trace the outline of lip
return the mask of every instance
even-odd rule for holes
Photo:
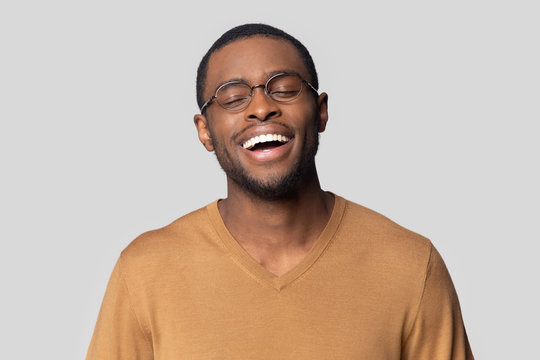
[[[260,150],[256,151],[248,150],[240,146],[242,153],[250,159],[257,162],[268,162],[275,161],[279,160],[287,155],[291,151],[294,140],[292,137],[290,141],[280,146],[274,148],[261,151]]]

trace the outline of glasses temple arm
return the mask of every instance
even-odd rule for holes
[[[306,80],[303,80],[310,88],[318,94],[319,94],[318,90],[310,83]]]
[[[202,113],[206,107],[210,104],[210,102],[216,98],[216,96],[213,96],[207,100],[201,107],[200,109],[201,115]]]

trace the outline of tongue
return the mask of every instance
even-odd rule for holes
[[[276,141],[274,142],[275,141],[271,142],[260,143],[256,145],[252,148],[252,151],[263,151],[273,149],[282,145],[284,145],[281,143]]]

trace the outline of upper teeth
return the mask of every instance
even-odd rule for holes
[[[254,146],[259,143],[269,142],[273,141],[277,141],[285,143],[289,141],[290,140],[287,136],[276,134],[268,134],[264,135],[256,136],[248,140],[242,144],[243,148],[248,149],[252,148]]]

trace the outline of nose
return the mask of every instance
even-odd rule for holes
[[[275,101],[265,94],[264,85],[258,85],[253,88],[253,93],[251,101],[246,110],[246,115],[248,120],[254,120],[265,121],[280,116],[280,110]]]

